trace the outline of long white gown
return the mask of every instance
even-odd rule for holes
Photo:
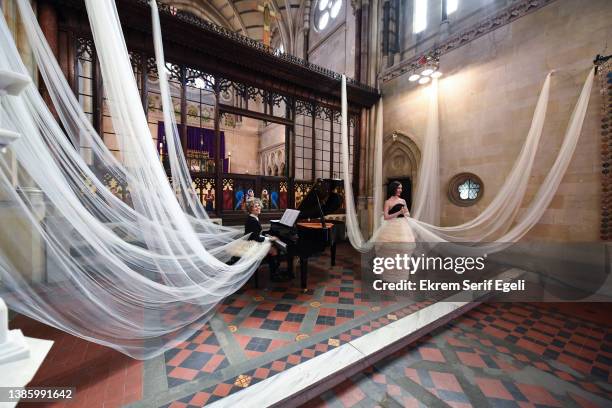
[[[410,256],[416,247],[415,237],[405,215],[400,215],[398,217],[383,221],[376,239],[375,249],[377,257],[391,257],[395,258],[397,254],[401,255],[406,254]],[[405,270],[400,270],[393,269],[384,271],[382,275],[383,280],[389,282],[397,282],[404,279],[408,279],[410,273]],[[397,204],[389,210],[389,215],[401,211],[402,204]]]

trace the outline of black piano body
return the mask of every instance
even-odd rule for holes
[[[309,192],[305,197],[298,208],[300,214],[294,226],[290,227],[282,224],[277,221],[272,221],[269,233],[277,237],[287,244],[287,260],[289,272],[293,274],[293,260],[297,256],[300,261],[301,288],[307,289],[308,263],[308,257],[324,252],[325,248],[330,247],[331,257],[331,265],[335,266],[337,240],[344,234],[344,222],[325,220],[325,216],[336,211],[341,207],[343,198],[338,192],[343,186],[343,180],[335,179],[318,179]]]

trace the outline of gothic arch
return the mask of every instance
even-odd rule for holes
[[[383,157],[385,158],[383,162],[383,183],[386,183],[387,179],[392,178],[399,178],[410,177],[413,184],[413,191],[416,186],[416,182],[418,173],[418,168],[421,158],[421,153],[419,148],[410,135],[399,131],[393,131],[392,133],[385,136],[383,140]]]
[[[284,174],[285,163],[285,159],[284,144],[282,144],[265,151],[260,151],[259,155],[262,168],[262,174],[269,176],[282,175]]]

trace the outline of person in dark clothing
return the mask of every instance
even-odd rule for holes
[[[261,201],[258,199],[254,199],[247,201],[246,206],[248,214],[245,224],[245,235],[250,234],[248,240],[252,241],[263,242],[267,240],[276,241],[277,237],[267,237],[262,235],[262,228],[258,217],[261,212]],[[268,264],[270,268],[270,276],[272,281],[287,281],[289,277],[283,276],[279,273],[279,256],[277,248],[272,245],[267,256]]]

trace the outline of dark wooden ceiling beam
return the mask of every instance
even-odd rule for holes
[[[241,108],[235,107],[231,105],[223,104],[219,104],[219,109],[221,113],[228,113],[268,122],[275,123],[287,126],[293,126],[294,122],[292,120],[276,116],[266,114],[254,111]]]

